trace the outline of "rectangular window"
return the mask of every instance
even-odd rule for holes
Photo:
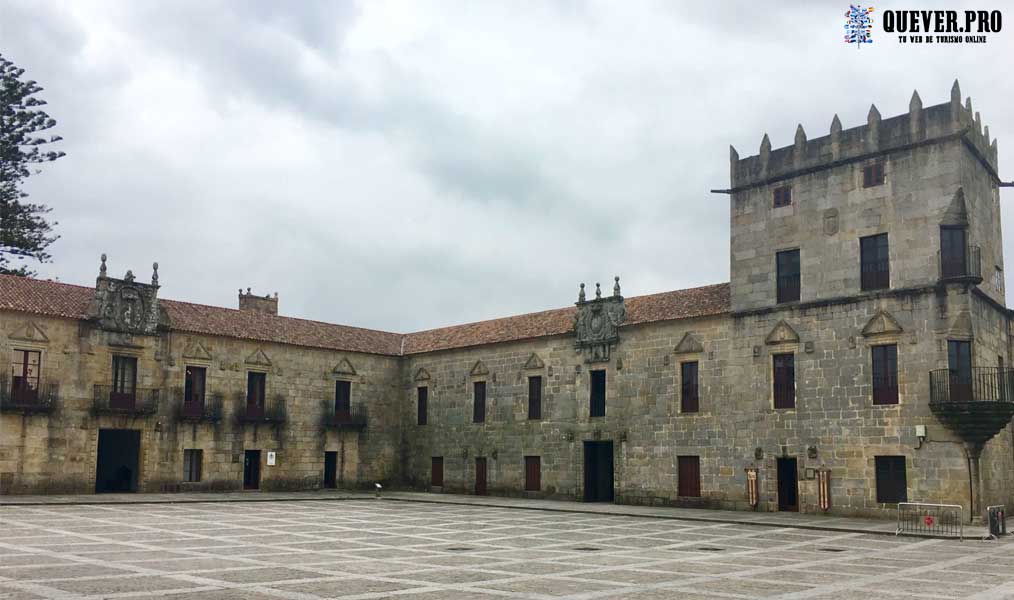
[[[417,387],[417,425],[426,425],[428,416],[428,387]]]
[[[14,350],[11,367],[12,381],[11,398],[16,403],[31,403],[37,401],[40,380],[41,366],[41,351]]]
[[[907,502],[907,491],[906,460],[904,456],[875,456],[876,494],[878,503],[892,503]]]
[[[134,401],[136,388],[137,366],[137,359],[134,357],[118,356],[113,356],[113,395],[117,399]]]
[[[967,273],[965,231],[963,227],[941,227],[940,231],[941,237],[941,278],[964,277]]]
[[[948,340],[948,349],[949,389],[949,400],[966,402],[972,400],[971,344],[967,341]]]
[[[185,376],[184,403],[203,407],[205,394],[206,372],[206,368],[202,367],[186,366]]]
[[[1004,283],[1003,272],[1000,267],[995,267],[994,276],[994,285],[995,291],[999,292],[1003,292]]]
[[[878,186],[884,184],[885,180],[884,162],[877,162],[863,168],[863,187],[868,188]]]
[[[342,415],[346,416],[350,414],[351,410],[351,382],[343,380],[336,380],[335,393],[335,402],[334,409],[336,415]]]
[[[266,374],[262,372],[248,372],[247,399],[247,403],[248,407],[255,407],[263,409],[264,405],[266,382]]]
[[[890,287],[888,234],[884,233],[872,236],[860,238],[861,264],[861,290],[885,289]]]
[[[481,423],[485,422],[486,410],[486,381],[473,382],[473,423]]]
[[[889,405],[898,404],[897,357],[897,345],[882,345],[871,347],[872,361],[872,371],[873,405]]]
[[[781,186],[773,190],[773,207],[776,208],[790,205],[792,201],[791,188],[790,186]]]
[[[778,252],[776,256],[777,288],[777,303],[798,301],[800,297],[800,251],[797,249]]]
[[[443,457],[431,457],[431,486],[436,487],[442,487],[444,479],[443,472]]]
[[[541,491],[541,456],[524,456],[525,466],[525,491]]]
[[[681,412],[686,413],[695,413],[699,411],[698,380],[698,362],[687,362],[681,364]]]
[[[203,449],[185,449],[183,455],[183,482],[201,482],[203,454]]]
[[[590,417],[601,417],[605,416],[606,406],[606,370],[592,370],[590,373]]]
[[[542,418],[542,376],[532,376],[528,378],[528,420],[538,420]]]
[[[678,496],[689,497],[700,497],[701,493],[700,474],[700,463],[699,456],[678,456],[678,478],[677,482],[678,488]]]
[[[795,385],[794,354],[774,354],[773,359],[773,392],[775,409],[788,409],[795,408]]]

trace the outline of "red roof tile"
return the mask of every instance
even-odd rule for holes
[[[327,349],[388,355],[412,354],[542,337],[569,333],[573,326],[574,307],[552,310],[430,330],[405,335],[294,318],[162,299],[160,303],[168,315],[173,330],[179,331]],[[85,319],[94,290],[87,287],[0,274],[0,309],[74,319]],[[729,283],[707,286],[625,299],[628,325],[722,314],[728,312],[730,306]]]

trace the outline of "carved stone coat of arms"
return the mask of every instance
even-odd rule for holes
[[[585,354],[585,362],[591,363],[609,361],[611,348],[619,341],[618,327],[626,320],[626,312],[617,277],[615,283],[612,296],[602,298],[599,284],[596,284],[596,294],[593,300],[586,300],[583,283],[581,285],[574,322],[575,336],[575,347],[579,353]]]

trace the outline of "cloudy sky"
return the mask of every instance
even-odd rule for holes
[[[955,76],[1000,143],[1001,177],[1014,180],[1014,80],[1009,75],[1014,48],[1014,9],[1004,10],[1005,29],[981,46],[904,46],[884,36],[858,50],[841,42],[845,2],[814,3],[578,2],[273,1],[55,2],[4,0],[0,5],[0,50],[42,84],[67,157],[46,167],[27,187],[34,201],[50,204],[62,238],[52,246],[53,263],[38,267],[40,276],[93,286],[100,253],[108,252],[110,271],[149,277],[152,260],[160,262],[161,296],[232,307],[239,287],[280,294],[282,314],[396,331],[409,331],[555,307],[574,302],[579,282],[607,281],[619,274],[626,296],[728,281],[728,197],[708,192],[728,185],[728,145],[752,156],[767,131],[775,147],[790,145],[798,122],[811,138],[826,134],[835,112],[846,128],[863,124],[872,101],[886,118],[905,111],[914,88],[927,106],[946,101]],[[990,9],[989,2],[875,4],[878,13],[890,8]],[[1014,234],[1009,234],[1006,255],[1014,257]],[[1003,202],[1014,202],[1014,190],[1004,189]],[[1008,232],[1014,213],[1005,205]]]

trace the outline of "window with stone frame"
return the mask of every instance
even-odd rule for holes
[[[875,346],[871,347],[873,400],[873,405],[893,405],[899,403],[898,393],[897,345],[892,344]]]
[[[860,238],[861,270],[861,290],[865,291],[869,290],[886,289],[890,287],[889,250],[888,233],[874,235]]]
[[[994,280],[993,284],[996,292],[1001,293],[1003,292],[1004,284],[1003,270],[998,266],[994,269]]]
[[[426,425],[428,420],[428,387],[424,386],[417,387],[417,425]]]
[[[680,363],[681,382],[680,413],[699,413],[698,361]]]
[[[779,186],[773,190],[773,196],[772,207],[777,208],[791,205],[792,201],[792,191],[791,186]]]
[[[883,161],[878,161],[864,167],[863,172],[863,187],[867,188],[879,186],[885,184],[885,166]]]
[[[795,375],[794,354],[790,353],[773,355],[773,405],[775,409],[790,409],[795,408]]]
[[[606,370],[593,370],[589,372],[590,380],[590,404],[589,417],[604,417],[606,410]]]
[[[41,373],[41,351],[15,349],[13,352],[11,368],[11,398],[16,403],[28,403],[35,402],[38,398]]]
[[[486,419],[486,381],[478,381],[473,383],[473,423],[484,423]]]
[[[335,415],[340,416],[349,416],[351,412],[351,381],[345,380],[336,380],[335,385],[335,402],[334,407]]]
[[[528,420],[538,420],[542,418],[542,376],[530,376],[528,379]]]
[[[778,303],[799,301],[801,289],[800,276],[800,253],[799,249],[780,251],[776,253],[776,294]]]

